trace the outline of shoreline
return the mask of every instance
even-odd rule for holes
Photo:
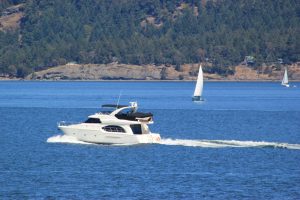
[[[195,82],[197,78],[196,74],[199,72],[199,67],[192,64],[186,64],[182,65],[182,69],[179,71],[174,68],[174,66],[153,66],[148,65],[142,66],[125,64],[112,63],[108,64],[80,64],[69,65],[69,64],[57,66],[40,71],[34,72],[24,77],[17,78],[15,75],[3,74],[0,77],[0,81],[46,81],[50,82],[54,81],[65,82],[78,82],[82,81],[89,82]],[[265,66],[260,71],[243,65],[238,65],[234,67],[236,73],[229,75],[222,75],[215,73],[204,73],[204,81],[207,82],[281,82],[283,74],[282,70],[276,70],[272,68],[274,66]],[[290,81],[295,82],[300,82],[300,63],[297,63],[290,66]],[[265,71],[269,73],[262,73]]]
[[[42,80],[35,80],[17,79],[0,79],[0,82],[196,82],[196,80],[132,80],[121,80],[117,79],[113,80],[46,80],[48,79]],[[205,80],[204,78],[204,82],[281,82],[281,80]],[[289,80],[289,82],[300,82],[300,80]]]

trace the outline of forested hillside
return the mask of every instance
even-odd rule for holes
[[[25,1],[1,0],[0,10],[2,14],[8,6],[24,3],[24,14],[20,24],[20,28],[16,30],[0,31],[0,73],[9,73],[21,77],[33,71],[39,70],[69,62],[86,63],[107,63],[114,62],[136,64],[171,64],[179,66],[180,64],[206,61],[211,63],[224,74],[228,65],[235,65],[243,61],[246,56],[253,56],[255,64],[274,62],[281,58],[286,62],[295,62],[300,60],[300,0],[172,0],[78,0],[29,0]]]
[[[5,9],[11,6],[19,4],[25,2],[25,0],[0,0],[0,12],[4,11]]]

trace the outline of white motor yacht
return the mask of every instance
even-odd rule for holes
[[[107,144],[134,144],[153,143],[157,143],[161,140],[160,135],[156,133],[152,133],[149,129],[148,125],[153,123],[153,117],[152,113],[145,113],[137,112],[138,107],[137,102],[130,102],[129,106],[107,104],[102,106],[102,108],[110,109],[108,112],[108,110],[97,113],[90,115],[86,121],[82,123],[69,124],[65,122],[60,122],[57,127],[66,135],[74,137],[81,141],[92,143]]]

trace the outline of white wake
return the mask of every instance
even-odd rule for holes
[[[79,141],[76,137],[64,135],[55,135],[57,136],[53,136],[47,139],[47,142],[50,143],[66,143],[81,144],[90,144],[92,143],[82,142],[84,141]]]
[[[168,138],[166,139],[162,139],[160,143],[160,144],[167,145],[176,145],[193,147],[214,148],[224,148],[228,147],[243,148],[267,148],[265,147],[274,148],[280,148],[293,149],[300,150],[300,144],[279,143],[275,142],[255,141],[247,141],[227,140],[196,140],[176,139],[172,139]]]
[[[169,145],[184,146],[191,147],[214,148],[265,148],[269,147],[270,148],[280,148],[291,149],[300,150],[300,144],[279,143],[277,142],[254,141],[249,141],[227,140],[196,140],[180,139],[162,138],[160,142],[156,143],[158,144],[165,145]],[[58,135],[48,138],[47,141],[49,143],[61,143],[84,144],[94,144],[81,141],[79,141],[76,137],[64,135]],[[130,144],[125,144],[126,146]],[[116,145],[119,146],[123,146],[121,145]]]

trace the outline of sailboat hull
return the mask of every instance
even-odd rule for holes
[[[192,99],[192,101],[204,101],[204,99],[200,96],[193,96]]]
[[[289,84],[282,84],[282,86],[289,87],[290,87]]]

